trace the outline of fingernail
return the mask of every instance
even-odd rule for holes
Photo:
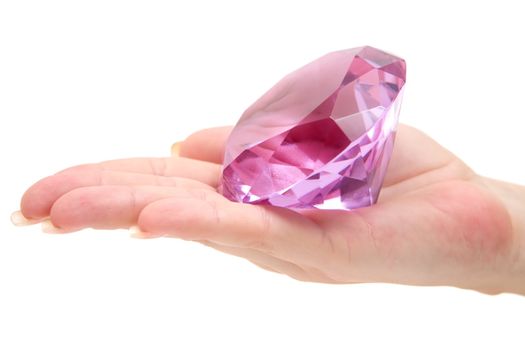
[[[50,220],[47,220],[43,222],[42,221],[41,228],[44,233],[67,233],[70,231],[65,230],[55,226]]]
[[[129,233],[131,238],[143,239],[156,238],[160,237],[163,235],[159,234],[146,233],[141,230],[139,226],[131,226],[129,229]]]
[[[131,226],[129,229],[129,231],[130,237],[135,238],[143,238],[143,233],[138,226]]]
[[[172,156],[179,156],[180,152],[180,147],[182,142],[177,142],[173,144],[171,148],[171,152]]]
[[[16,226],[25,226],[35,224],[41,222],[46,219],[29,219],[24,216],[21,212],[22,211],[16,211],[12,213],[10,218],[12,223]]]

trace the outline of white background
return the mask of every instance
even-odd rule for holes
[[[525,349],[525,298],[513,295],[488,296],[450,288],[421,288],[378,284],[337,286],[302,283],[257,269],[248,263],[189,242],[166,239],[144,241],[129,239],[126,231],[107,232],[86,231],[65,236],[41,234],[39,227],[13,228],[8,219],[26,188],[42,177],[75,164],[123,157],[168,155],[171,143],[200,128],[234,123],[245,108],[286,73],[330,51],[369,44],[404,57],[408,63],[408,77],[401,121],[419,127],[457,154],[481,174],[521,183],[525,183],[524,141],[525,23],[519,2],[397,1],[238,2],[114,1],[0,1],[0,139],[2,166],[0,186],[0,349],[16,349],[336,349],[402,348],[407,349],[480,348]]]

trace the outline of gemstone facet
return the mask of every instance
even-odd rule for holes
[[[227,141],[220,190],[224,196],[234,201],[256,204],[264,204],[292,208],[351,209],[372,205],[377,201],[392,151],[403,89],[406,78],[406,65],[403,59],[367,46],[330,53],[287,75],[243,113]]]

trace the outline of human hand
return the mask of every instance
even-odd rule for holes
[[[44,231],[66,233],[89,227],[101,229],[131,228],[137,238],[173,237],[200,242],[223,252],[242,257],[265,269],[286,274],[298,280],[333,283],[383,282],[421,285],[447,285],[478,290],[487,293],[510,292],[525,293],[525,263],[520,255],[525,248],[525,224],[522,216],[525,200],[525,189],[519,186],[501,183],[478,176],[455,156],[415,129],[400,125],[393,154],[378,203],[374,206],[350,211],[304,210],[300,212],[275,207],[241,204],[228,201],[217,192],[224,145],[231,128],[217,128],[200,131],[180,144],[180,157],[115,160],[73,167],[41,180],[26,191],[21,202],[22,215],[14,215],[14,221],[23,222],[23,217],[29,218],[29,224],[45,220]]]

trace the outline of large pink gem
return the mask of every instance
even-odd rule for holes
[[[377,201],[392,151],[406,72],[405,60],[368,46],[330,53],[293,72],[285,77],[245,111],[227,141],[221,187],[222,194],[232,200],[246,203],[263,204],[293,208],[349,209],[372,205]]]

